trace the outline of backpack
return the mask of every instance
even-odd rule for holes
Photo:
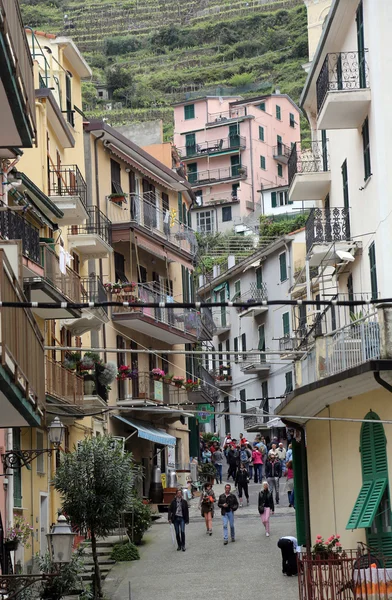
[[[241,450],[240,453],[240,461],[244,463],[248,461],[249,458],[247,453],[246,450]]]

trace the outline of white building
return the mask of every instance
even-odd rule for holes
[[[262,413],[272,413],[285,394],[292,390],[294,375],[292,357],[281,359],[278,353],[280,347],[290,345],[293,332],[290,310],[286,305],[249,307],[248,309],[231,308],[213,309],[213,317],[217,330],[213,340],[213,349],[222,354],[214,355],[206,353],[204,369],[215,373],[216,386],[220,388],[220,408],[235,414],[216,418],[216,427],[222,439],[228,431],[237,439],[240,432],[251,432],[262,431],[271,438],[273,433],[266,424],[272,419]],[[305,248],[305,234],[303,229],[262,247],[250,256],[219,275],[200,288],[197,293],[202,297],[213,302],[230,300],[248,302],[270,298],[286,300],[290,298],[290,289],[294,281],[295,265],[304,264]],[[263,354],[235,356],[226,355],[230,351],[246,351],[259,351]],[[249,417],[240,416],[249,411]]]

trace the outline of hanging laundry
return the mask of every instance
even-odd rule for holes
[[[59,264],[60,272],[65,275],[66,275],[66,252],[62,246],[60,246],[59,257]]]

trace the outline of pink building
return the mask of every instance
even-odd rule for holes
[[[174,142],[187,169],[188,178],[196,195],[198,205],[192,215],[192,227],[201,232],[213,232],[231,229],[256,209],[260,209],[260,193],[263,188],[280,187],[288,183],[287,164],[293,142],[300,141],[300,110],[288,95],[278,93],[245,99],[234,97],[206,97],[181,103],[174,106]]]

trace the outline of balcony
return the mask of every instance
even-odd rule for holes
[[[339,129],[356,129],[361,126],[368,113],[371,97],[367,61],[366,62],[367,51],[357,52],[349,52],[331,53],[327,54],[316,83],[318,119],[317,126],[318,130]]]
[[[43,267],[43,275],[24,278],[24,286],[30,301],[35,302],[66,302],[81,303],[81,290],[80,277],[74,271],[64,264],[60,269],[60,259],[52,249],[47,244],[41,244],[41,260],[40,262]],[[33,311],[36,315],[45,320],[52,319],[63,319],[80,316],[80,311],[75,309],[66,308],[62,309],[44,309],[34,308]]]
[[[49,403],[56,404],[56,410],[59,410],[59,413],[66,415],[68,407],[72,407],[72,411],[83,409],[84,395],[84,380],[74,372],[67,369],[60,363],[54,361],[46,356],[45,363],[46,385],[46,395]]]
[[[306,233],[306,247],[307,253],[311,252],[315,245],[321,245],[330,244],[333,242],[337,244],[337,250],[341,246],[343,251],[347,246],[346,242],[351,240],[350,230],[349,209],[333,207],[331,208],[315,208],[311,209],[310,213],[305,225]],[[325,254],[325,248],[322,253]]]
[[[40,239],[39,230],[29,222],[18,212],[9,208],[2,202],[0,202],[0,235],[3,240],[22,240],[22,253],[27,259],[39,264],[41,260]]]
[[[253,318],[258,316],[268,311],[268,305],[263,306],[261,305],[256,306],[252,306],[252,303],[259,302],[263,302],[268,300],[268,296],[266,283],[262,282],[261,287],[257,287],[256,283],[252,284],[250,289],[239,297],[237,301],[246,303],[250,305],[248,309],[243,307],[237,309],[240,317],[249,317]]]
[[[177,148],[179,152],[180,156],[183,161],[200,157],[209,156],[225,154],[229,154],[232,152],[237,152],[246,148],[246,138],[239,135],[235,135],[227,138],[223,138],[215,140],[197,143]]]
[[[64,214],[64,217],[59,220],[59,225],[74,225],[86,220],[90,214],[87,211],[87,185],[81,173],[76,165],[66,166],[61,165],[58,169],[53,168],[49,170],[49,195],[51,199]]]
[[[155,204],[140,196],[136,195],[131,195],[130,200],[130,223],[139,227],[141,231],[154,238],[157,243],[166,243],[171,246],[177,251],[184,252],[195,257],[197,250],[197,242],[195,232],[186,224],[180,222],[177,218],[173,218],[169,210],[164,211],[159,208]]]
[[[213,318],[216,329],[216,335],[221,336],[230,331],[231,327],[230,317],[229,310],[223,307],[217,310],[213,311]]]
[[[219,388],[223,388],[223,389],[232,387],[233,384],[231,372],[231,369],[229,365],[223,365],[223,364],[219,366],[219,369],[214,373],[215,379],[215,385]]]
[[[202,187],[208,185],[213,185],[220,182],[236,180],[242,180],[247,178],[247,167],[238,165],[235,166],[210,170],[201,170],[194,173],[188,173],[188,180],[192,187]]]
[[[30,309],[24,308],[1,308],[0,313],[0,406],[2,417],[2,427],[22,427],[29,426],[40,427],[44,408],[45,390],[44,351],[43,338],[38,326]],[[0,249],[0,302],[27,302],[26,298],[7,258],[4,250]]]
[[[103,324],[109,322],[108,307],[82,308],[81,318],[63,320],[64,325],[74,336],[80,336],[89,331],[100,331]],[[82,303],[93,302],[107,302],[107,294],[106,290],[98,276],[91,276],[86,278],[81,278],[81,299]]]
[[[170,394],[172,387],[174,392],[175,391],[173,386],[167,384],[161,381],[155,381],[149,372],[137,372],[134,378],[117,382],[119,387],[118,394],[117,406],[126,408],[133,407],[140,405],[170,404]]]
[[[279,143],[274,147],[273,152],[273,158],[278,162],[281,164],[287,165],[291,152],[291,147],[288,146],[282,143]]]
[[[188,392],[188,396],[187,400],[193,404],[213,403],[217,401],[219,394],[216,388],[216,383],[215,378],[203,367],[201,365],[197,371],[197,376],[200,384],[198,388],[194,390]]]
[[[264,416],[264,412],[261,408],[253,407],[246,410],[247,415],[244,418],[244,429],[248,432],[257,432],[267,428],[267,422],[269,418],[268,416]]]
[[[302,332],[302,336],[285,336],[279,339],[279,350],[281,358],[288,358],[293,359],[298,358],[298,353],[302,350],[305,354],[304,343],[304,339],[307,332],[305,328]]]
[[[211,341],[216,331],[216,327],[213,318],[211,310],[209,307],[202,307],[200,313],[198,332],[198,341]]]
[[[69,250],[74,249],[81,253],[84,260],[95,258],[105,258],[113,252],[111,244],[111,221],[95,206],[90,206],[87,208],[88,218],[86,224],[74,225],[68,228],[68,234]]]
[[[165,291],[160,292],[147,285],[137,285],[133,292],[128,295],[122,295],[120,301],[139,302],[141,307],[112,307],[112,319],[117,323],[134,331],[138,331],[154,339],[171,345],[175,344],[192,343],[197,342],[201,325],[199,313],[192,309],[176,309],[176,302],[173,302],[173,308],[152,308],[142,307],[143,303],[153,303],[166,302],[167,296]]]
[[[239,361],[240,365],[240,369],[243,373],[252,374],[257,374],[263,376],[268,375],[270,370],[270,364],[267,362],[265,354],[255,354],[247,356],[243,354]],[[256,352],[257,350],[256,348],[250,352]]]
[[[22,19],[18,0],[0,0],[0,62],[2,69],[0,84],[0,92],[2,116],[2,124],[0,157],[5,158],[10,157],[14,154],[6,149],[20,147],[31,148],[36,134],[35,99],[33,65]]]
[[[208,113],[206,127],[210,126],[223,125],[242,118],[246,117],[246,111],[245,107],[233,107],[228,110],[215,113]]]
[[[308,142],[302,146],[298,142],[294,145],[289,158],[288,165],[289,201],[323,200],[329,192],[331,184],[331,176],[329,164],[327,141],[325,143],[321,142]]]

